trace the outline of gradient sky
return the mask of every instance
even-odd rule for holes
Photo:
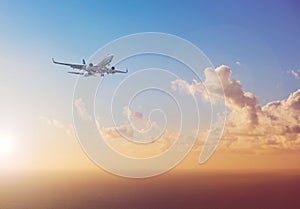
[[[1,66],[0,89],[1,102],[0,109],[0,132],[3,138],[10,138],[15,143],[14,152],[11,156],[3,156],[0,162],[3,169],[57,168],[72,167],[93,167],[83,154],[72,132],[72,96],[76,77],[66,73],[67,69],[60,68],[51,64],[51,57],[70,62],[79,62],[84,58],[89,58],[98,48],[111,41],[122,36],[140,32],[161,32],[174,34],[190,41],[202,50],[209,58],[216,67],[224,64],[230,67],[233,73],[232,77],[241,81],[244,90],[249,91],[257,96],[260,106],[272,101],[286,99],[289,94],[299,89],[300,81],[290,72],[300,73],[300,15],[299,11],[300,5],[296,0],[287,1],[172,1],[57,1],[2,1],[0,11],[0,24],[1,28],[0,39],[0,62]],[[270,156],[261,166],[272,161]],[[292,167],[297,167],[298,162],[294,162]]]

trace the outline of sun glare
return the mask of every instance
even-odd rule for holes
[[[0,155],[6,156],[12,153],[13,151],[13,147],[14,147],[13,143],[11,139],[7,137],[2,137],[1,135],[0,140]]]

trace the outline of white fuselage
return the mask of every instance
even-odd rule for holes
[[[102,75],[106,73],[110,73],[111,71],[111,70],[108,66],[111,62],[114,56],[115,55],[109,55],[103,59],[99,64],[95,65],[94,65],[91,63],[87,65],[84,66],[84,70],[85,70],[89,73],[83,75],[88,76],[98,73]]]

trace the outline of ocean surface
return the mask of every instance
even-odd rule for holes
[[[103,172],[94,171],[92,172],[72,171],[66,172],[41,172],[5,175],[0,175],[0,209],[296,209],[300,208],[300,173],[295,171],[249,172],[207,171],[203,172],[199,171],[179,171],[173,170],[165,174],[155,177],[144,179],[130,179],[119,177]]]

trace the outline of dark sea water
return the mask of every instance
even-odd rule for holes
[[[102,172],[42,172],[8,175],[0,175],[0,209],[300,209],[300,173],[287,171],[259,172],[226,172],[222,171],[214,172],[173,171],[166,174],[156,177],[145,179],[130,179],[118,177]]]

